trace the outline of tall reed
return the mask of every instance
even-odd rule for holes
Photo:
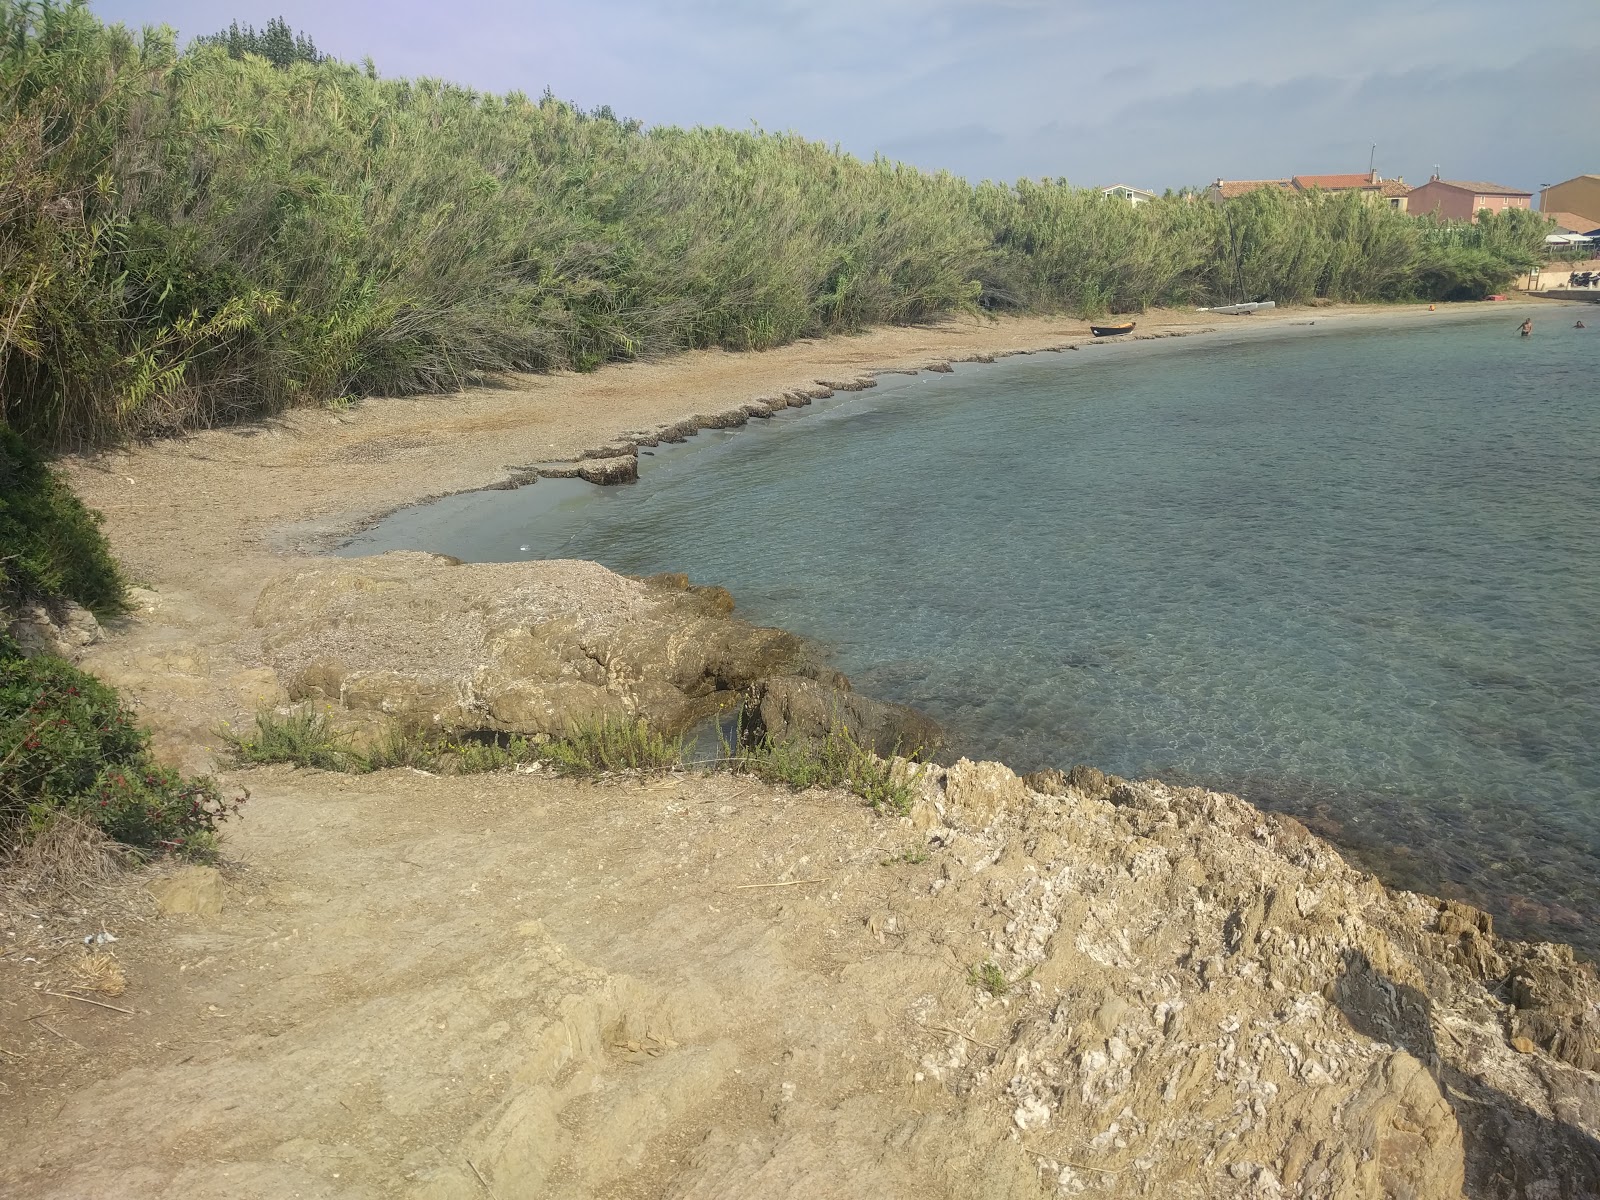
[[[1543,226],[1519,213],[1463,230],[1439,228],[1345,196],[1255,194],[1221,208],[1180,195],[1136,207],[1058,181],[977,184],[879,159],[867,162],[792,134],[644,126],[553,99],[490,95],[432,79],[382,79],[373,69],[325,59],[285,28],[233,31],[180,51],[170,31],[103,26],[78,0],[0,0],[0,416],[38,445],[67,447],[178,430],[355,394],[447,391],[493,371],[579,368],[707,346],[757,350],[801,337],[982,309],[1090,313],[1233,299],[1384,299],[1469,293],[1504,284],[1538,252]]]

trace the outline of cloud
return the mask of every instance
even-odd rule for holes
[[[1593,66],[1600,58],[1593,0],[1542,0],[1538,20],[1520,20],[1499,0],[1343,0],[1337,5],[1295,5],[1276,0],[1155,0],[1118,4],[1070,0],[547,0],[259,0],[261,11],[228,10],[258,24],[279,13],[342,58],[372,56],[386,74],[432,74],[490,90],[554,91],[587,107],[603,104],[650,123],[747,125],[791,130],[868,155],[879,150],[974,177],[1063,176],[1086,183],[1116,178],[1157,188],[1202,183],[1216,176],[1363,169],[1374,140],[1385,173],[1425,174],[1436,161],[1456,175],[1483,175],[1527,187],[1593,166],[1594,140],[1583,122],[1600,107]],[[99,14],[135,24],[165,19],[190,36],[222,25],[214,0],[90,0]]]

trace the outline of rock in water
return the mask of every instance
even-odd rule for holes
[[[943,731],[934,720],[908,707],[872,700],[838,686],[795,675],[782,675],[758,681],[750,691],[745,711],[747,737],[770,736],[776,743],[797,740],[818,744],[832,732],[845,732],[854,742],[883,756],[930,758],[946,743]]]

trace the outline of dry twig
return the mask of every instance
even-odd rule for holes
[[[113,1005],[85,997],[71,994],[45,990],[44,994],[60,998],[72,999],[83,1003],[130,1015],[136,1015],[134,1010]]]
[[[945,1026],[923,1024],[919,1024],[919,1028],[929,1032],[940,1032],[959,1037],[996,1053],[1003,1053],[1002,1048],[983,1041],[956,1029]]]
[[[823,883],[825,878],[814,878],[816,879],[795,880],[770,883],[763,883],[736,885],[732,890],[744,890],[753,889],[776,888]]]
[[[492,1200],[498,1200],[492,1187],[471,1159],[467,1157],[466,1162]]]

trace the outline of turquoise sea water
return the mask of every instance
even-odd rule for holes
[[[1303,326],[1271,339],[1243,333],[1016,358],[941,375],[885,378],[878,389],[644,457],[641,483],[607,490],[567,481],[460,497],[397,515],[348,548],[351,554],[409,545],[481,560],[583,556],[633,574],[676,569],[732,590],[745,616],[821,640],[861,691],[921,707],[948,725],[961,750],[1026,769],[1085,761],[1118,774],[1206,782],[1302,817],[1394,884],[1475,899],[1513,933],[1560,938],[1600,953],[1600,446],[1600,330],[1573,331],[1571,312],[1546,314],[1526,341],[1502,315],[1396,331]]]

